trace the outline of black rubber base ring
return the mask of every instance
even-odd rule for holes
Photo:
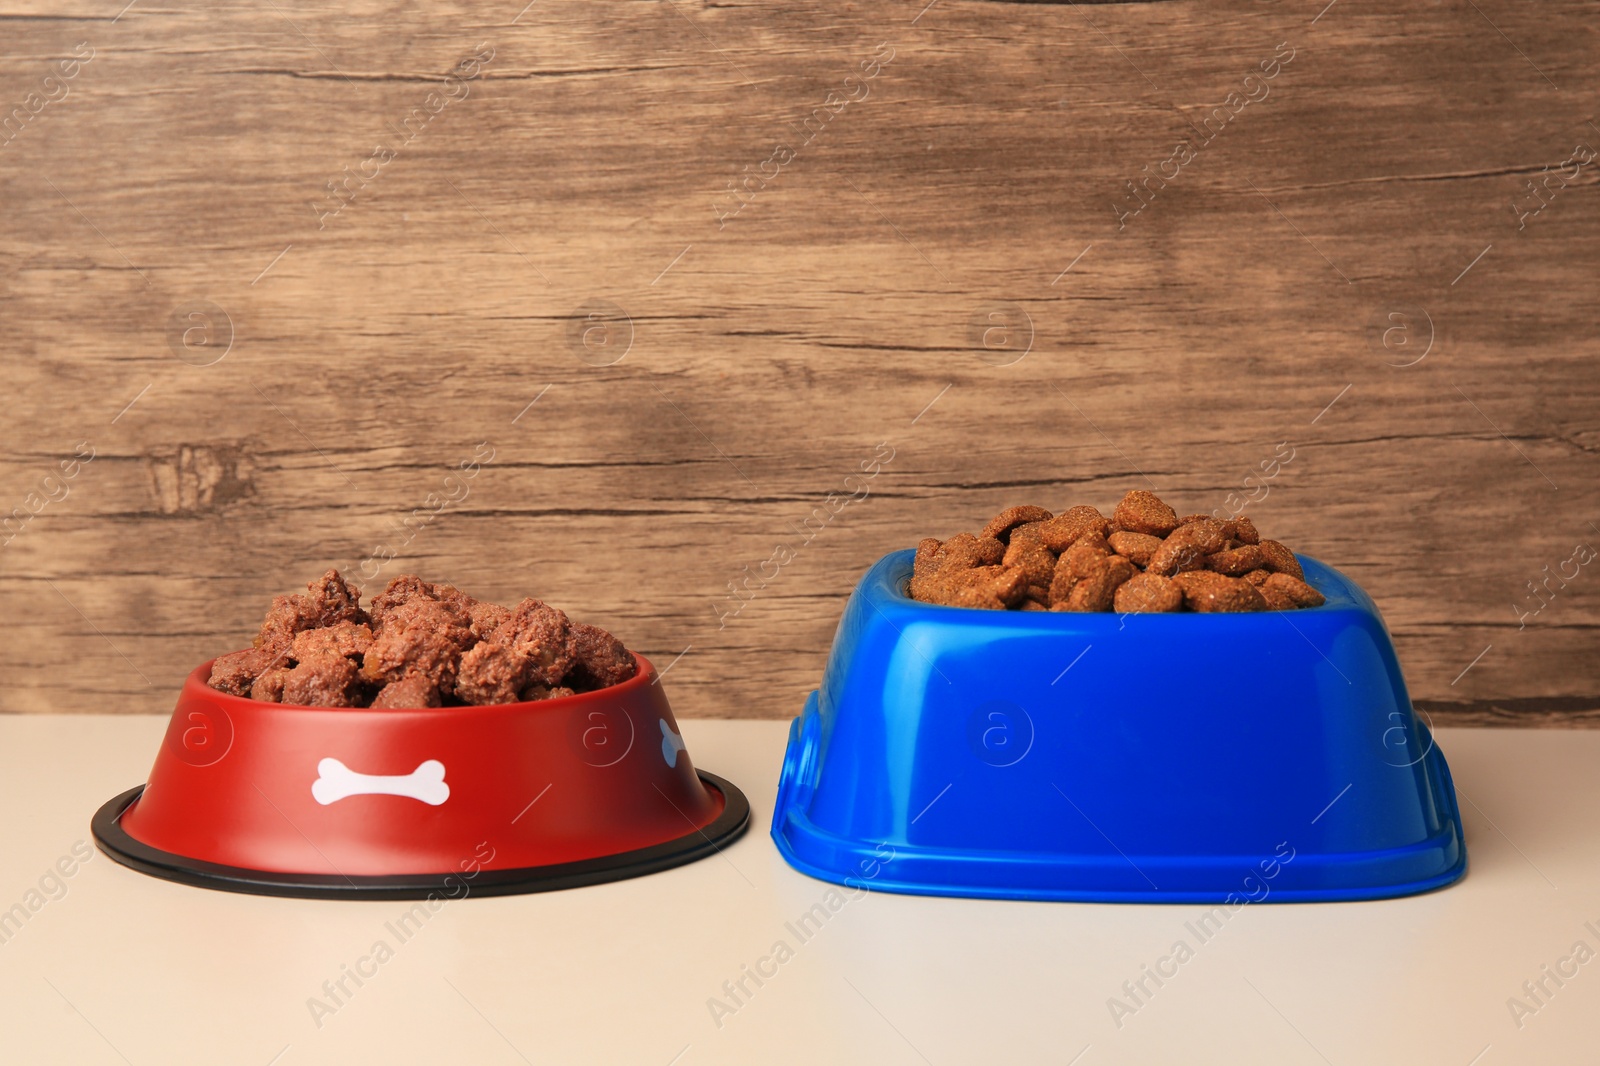
[[[133,788],[104,804],[93,817],[91,827],[96,844],[114,861],[154,877],[210,889],[281,897],[380,900],[512,895],[587,886],[636,877],[684,865],[721,850],[742,835],[749,825],[749,804],[742,792],[728,781],[704,771],[698,771],[701,781],[724,795],[724,811],[709,824],[677,839],[619,854],[559,864],[503,870],[481,870],[473,877],[460,872],[383,876],[353,876],[264,872],[201,861],[153,848],[134,839],[120,825],[121,816],[143,791],[144,786]]]

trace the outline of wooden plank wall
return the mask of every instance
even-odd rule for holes
[[[268,598],[333,565],[353,570],[385,551],[382,579],[411,569],[491,598],[538,594],[616,632],[664,666],[681,715],[786,717],[817,682],[845,593],[882,552],[969,528],[1010,502],[1113,504],[1127,488],[1154,486],[1184,512],[1222,507],[1238,492],[1263,530],[1358,577],[1386,612],[1416,700],[1440,722],[1581,723],[1600,713],[1599,572],[1574,560],[1600,539],[1600,340],[1596,340],[1596,4],[1482,0],[1050,5],[963,0],[748,4],[687,0],[181,5],[145,0],[2,0],[0,31],[0,354],[5,392],[0,511],[14,513],[0,558],[0,708],[14,712],[165,711],[188,668],[247,639]],[[735,615],[728,591],[782,544],[799,550]],[[829,496],[867,488],[803,545],[794,528]],[[1294,457],[1267,483],[1245,480],[1283,441]],[[844,480],[889,453],[870,482]]]

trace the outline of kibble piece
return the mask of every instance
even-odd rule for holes
[[[1052,609],[1059,605],[1064,605],[1070,596],[1072,590],[1082,576],[1074,566],[1069,565],[1063,566],[1059,560],[1058,565],[1047,594],[1047,603]]]
[[[1228,521],[1229,530],[1228,535],[1242,543],[1256,545],[1260,544],[1260,536],[1251,519],[1244,515],[1239,515]]]
[[[1256,587],[1270,611],[1281,611],[1298,610],[1298,605],[1281,590],[1270,589],[1264,584]]]
[[[1164,540],[1161,547],[1152,553],[1146,565],[1147,572],[1167,576],[1180,572],[1197,570],[1203,567],[1206,554],[1203,549],[1182,538],[1172,536]]]
[[[916,569],[907,589],[912,597],[924,602],[953,606],[975,606],[990,607],[995,599],[1004,597],[1002,604],[1006,606],[1022,595],[1026,587],[1026,575],[1018,574],[1001,580],[1006,546],[992,538],[980,538],[970,534],[957,534],[941,544],[924,542],[919,545],[920,573]],[[1018,579],[1022,582],[1020,590],[1012,588]]]
[[[1044,602],[1035,599],[1031,597],[1023,600],[1019,605],[1017,609],[1022,612],[1039,611],[1047,611],[1048,609]]]
[[[1002,562],[1007,567],[1021,569],[1027,576],[1027,584],[1048,586],[1052,578],[1056,563],[1056,557],[1036,536],[1018,531],[1013,533]]]
[[[1113,520],[1121,530],[1165,537],[1179,527],[1177,513],[1153,493],[1143,490],[1131,490],[1119,503],[1113,513]]]
[[[1138,573],[1116,588],[1113,605],[1116,611],[1124,613],[1164,613],[1178,611],[1183,607],[1184,597],[1182,589],[1175,580],[1154,573]]]
[[[1206,569],[1232,576],[1240,576],[1265,566],[1265,558],[1259,546],[1246,544],[1232,549],[1227,549],[1206,556],[1204,561]]]
[[[1304,573],[1293,552],[1284,545],[1274,540],[1262,539],[1259,545],[1265,561],[1265,567],[1279,573],[1283,573],[1300,580],[1304,581]]]
[[[563,683],[575,691],[587,691],[609,687],[632,678],[637,671],[635,660],[619,639],[602,628],[584,623],[571,623],[570,630],[575,662],[567,673]]]
[[[356,706],[360,701],[360,674],[355,663],[343,657],[322,657],[301,662],[285,673],[280,702],[303,706],[340,707]]]
[[[908,590],[913,597],[928,602],[944,602],[943,590],[950,582],[953,574],[983,566],[1001,564],[1007,547],[995,538],[980,538],[968,533],[961,533],[942,543],[929,537],[919,544],[913,575]]]
[[[1025,575],[1018,571],[1008,570],[1003,567],[985,567],[981,569],[987,576],[982,582],[972,586],[976,597],[980,598],[993,597],[1006,607],[1014,606],[1025,597],[1028,586]]]
[[[975,536],[969,533],[960,533],[944,542],[943,547],[947,565],[974,567],[1000,564],[1003,559],[1006,546],[996,538]]]
[[[1059,517],[1079,522],[1090,527],[1096,527],[1110,524],[1108,519],[1095,507],[1088,505],[1076,505],[1060,513]],[[1102,527],[1101,533],[1109,532]]]
[[[1195,612],[1240,612],[1265,610],[1267,605],[1259,591],[1248,582],[1206,570],[1195,570],[1177,574],[1173,579],[1182,589],[1186,606]]]
[[[1091,529],[1078,538],[1068,550],[1086,547],[1101,555],[1110,555],[1112,551],[1107,537],[1100,529]]]
[[[516,702],[522,689],[528,680],[531,664],[527,656],[509,647],[490,641],[479,643],[462,655],[455,684],[455,695],[465,703],[480,705]]]
[[[1108,542],[1097,530],[1081,537],[1061,553],[1061,558],[1074,560],[1076,565],[1081,567],[1099,557],[1112,554]]]
[[[421,674],[411,674],[385,685],[377,694],[370,705],[374,708],[391,708],[395,709],[440,707],[442,702],[438,689]]]
[[[936,603],[942,602],[947,587],[951,580],[951,572],[936,571],[932,573],[911,577],[907,587],[907,594],[912,598],[923,602]]]
[[[1014,528],[1023,524],[1044,521],[1052,518],[1052,513],[1044,508],[1028,505],[1009,507],[1001,512],[989,521],[977,535],[981,538],[992,538],[1005,542]]]
[[[968,570],[945,571],[945,580],[933,590],[937,598],[924,601],[950,606],[975,607],[990,609],[1001,609],[1012,606],[1025,597],[1027,586],[1025,576],[1020,571],[1008,569],[1002,566],[985,566]]]
[[[272,650],[252,646],[252,648],[220,656],[214,661],[208,683],[213,688],[235,696],[248,696],[255,681],[278,657]]]
[[[1142,567],[1147,565],[1151,556],[1160,546],[1162,542],[1160,538],[1151,535],[1126,531],[1113,532],[1107,539],[1110,547],[1115,553],[1128,559],[1136,565]]]
[[[1243,575],[1244,580],[1257,587],[1262,586],[1271,575],[1272,571],[1264,569],[1253,570]]]
[[[913,578],[930,576],[942,566],[944,557],[941,542],[935,538],[929,537],[920,540],[917,547],[913,565]]]
[[[1049,605],[1054,609],[1066,603],[1075,585],[1091,573],[1100,560],[1107,557],[1109,549],[1101,551],[1095,538],[1100,534],[1096,531],[1086,535],[1062,553],[1058,559],[1052,578],[1049,594]],[[1103,543],[1105,538],[1100,538],[1099,543]]]
[[[1323,606],[1327,600],[1320,592],[1305,582],[1283,573],[1272,573],[1260,587],[1260,594],[1274,610],[1282,610]]]
[[[347,621],[331,626],[303,631],[295,635],[289,656],[297,662],[324,656],[362,657],[374,639],[367,625]]]
[[[1227,539],[1223,523],[1212,517],[1202,517],[1175,530],[1173,535],[1181,534],[1202,549],[1207,549],[1208,553],[1222,550]]]
[[[944,606],[997,610],[1005,610],[1009,605],[993,591],[983,587],[968,586],[948,590],[941,600],[935,601]]]
[[[1119,555],[1112,554],[1107,556],[1104,561],[1105,565],[1110,569],[1118,586],[1141,572],[1132,562]]]
[[[1099,558],[1090,566],[1088,572],[1073,586],[1065,603],[1052,605],[1052,610],[1078,612],[1092,612],[1107,611],[1111,609],[1117,588],[1139,572],[1129,560],[1117,555],[1107,555]]]
[[[1029,530],[1050,550],[1058,553],[1064,551],[1087,533],[1097,532],[1104,536],[1111,532],[1111,523],[1095,508],[1087,506],[1075,506],[1049,519],[1023,527]]]
[[[915,600],[932,603],[938,602],[945,583],[938,573],[924,575],[914,575],[908,583],[906,592],[909,597]]]
[[[1146,567],[1147,571],[1169,576],[1176,572],[1199,569],[1204,563],[1205,556],[1220,551],[1226,543],[1221,522],[1211,518],[1203,518],[1179,527],[1164,540],[1161,545],[1151,556]]]
[[[927,577],[913,579],[908,589],[911,596],[921,602],[939,605],[952,605],[950,601],[958,585],[953,572],[943,572]]]
[[[574,662],[569,620],[564,613],[534,598],[525,598],[513,609],[509,618],[493,632],[492,639],[515,650],[529,659],[531,665],[528,678],[551,686],[559,684]]]
[[[945,560],[941,542],[934,538],[925,538],[919,542],[913,566],[913,574],[908,583],[907,592],[912,599],[929,600],[943,580],[939,577]]]

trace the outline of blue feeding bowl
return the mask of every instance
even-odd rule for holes
[[[825,880],[905,893],[1016,899],[1127,902],[1335,901],[1403,896],[1444,886],[1465,874],[1466,852],[1457,802],[1444,756],[1413,711],[1391,640],[1372,600],[1349,577],[1302,556],[1306,580],[1327,598],[1324,606],[1287,612],[1146,614],[1025,612],[946,607],[915,602],[904,594],[915,552],[893,552],[869,569],[846,605],[822,682],[792,726],[771,830],[777,847],[795,869]]]

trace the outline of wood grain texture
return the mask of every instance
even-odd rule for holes
[[[230,8],[10,3],[0,10],[0,118],[23,108],[0,138],[0,347],[7,398],[0,452],[0,512],[37,509],[0,551],[0,710],[162,712],[192,665],[246,641],[268,599],[332,565],[354,570],[381,545],[395,550],[382,579],[410,569],[493,599],[538,594],[616,632],[669,671],[674,704],[686,716],[789,717],[818,680],[845,594],[882,552],[971,528],[1008,503],[1111,505],[1127,488],[1155,486],[1183,512],[1219,508],[1281,441],[1295,454],[1249,511],[1264,531],[1357,577],[1385,611],[1415,698],[1440,722],[1593,723],[1600,708],[1599,576],[1586,566],[1538,605],[1526,587],[1600,537],[1600,388],[1592,301],[1600,251],[1594,165],[1557,180],[1578,145],[1596,145],[1594,3],[1159,3],[1088,7],[984,2],[750,5],[668,1],[483,5],[285,0]],[[729,594],[883,443],[894,459],[732,618]],[[397,524],[428,501],[483,441],[494,450],[461,499],[405,533]],[[69,482],[44,482],[80,441],[95,453]],[[1135,199],[1124,183],[1169,173],[1180,142],[1192,156]],[[69,80],[58,72],[81,41],[94,51]]]

